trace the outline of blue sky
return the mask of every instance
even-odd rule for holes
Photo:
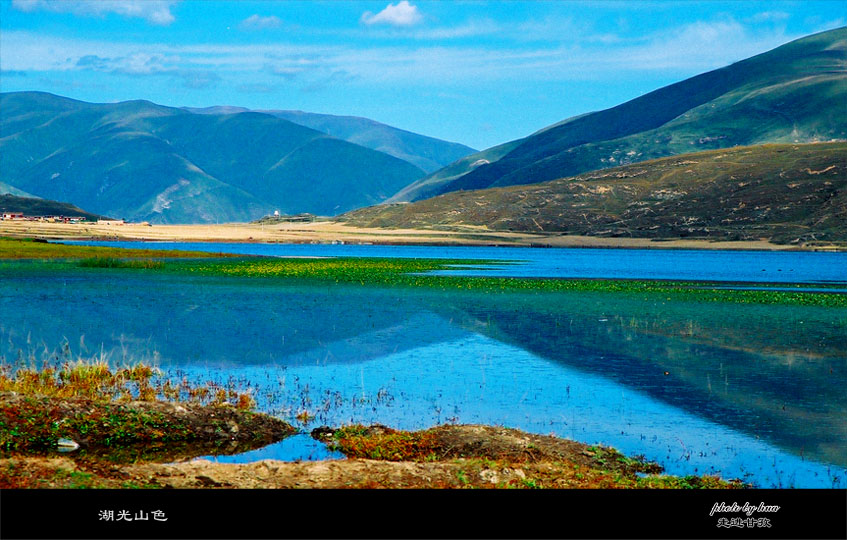
[[[610,107],[676,81],[735,62],[812,33],[847,25],[847,3],[836,1],[811,2],[749,1],[720,2],[574,1],[493,2],[396,0],[371,2],[319,1],[63,0],[0,0],[0,91],[41,90],[96,103],[141,99],[172,106],[235,105],[258,109],[294,109],[331,114],[362,116],[415,132],[465,144],[481,149],[521,137],[570,116]]]

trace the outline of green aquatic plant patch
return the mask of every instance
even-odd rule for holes
[[[664,297],[669,301],[722,302],[847,307],[847,294],[809,291],[820,286],[789,285],[795,290],[785,291],[790,286],[769,287],[765,285],[756,290],[726,289],[727,284],[668,281],[598,279],[560,279],[481,277],[427,275],[428,272],[453,268],[458,265],[499,264],[499,261],[484,261],[420,259],[340,258],[311,259],[243,259],[168,262],[166,270],[208,275],[266,278],[292,278],[366,285],[425,287],[447,290],[464,290],[488,292],[531,291],[544,292],[609,292],[641,295],[649,301]]]
[[[642,295],[645,300],[667,299],[677,301],[799,305],[833,307],[847,307],[847,293],[810,291],[829,287],[820,285],[780,284],[761,284],[757,290],[726,289],[727,283],[608,279],[563,279],[480,277],[431,275],[433,271],[453,269],[458,266],[513,264],[515,262],[478,260],[334,257],[330,258],[276,258],[170,250],[130,249],[52,244],[31,240],[0,239],[0,259],[36,259],[52,263],[43,267],[49,271],[65,267],[61,262],[65,260],[77,260],[66,264],[86,268],[150,270],[198,275],[305,280],[379,286],[397,286],[492,292],[524,291],[529,292],[603,292]]]
[[[88,246],[51,243],[38,239],[17,239],[0,237],[0,259],[99,259],[103,260],[109,258],[125,259],[182,258],[229,257],[229,254],[192,251],[143,249],[130,249],[99,246]]]
[[[79,264],[83,267],[96,268],[125,268],[148,269],[157,269],[164,267],[164,262],[158,260],[146,259],[123,259],[108,257],[95,257],[81,260]]]

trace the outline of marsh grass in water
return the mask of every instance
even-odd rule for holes
[[[151,378],[161,372],[145,364],[138,364],[128,367],[113,370],[106,362],[96,361],[88,362],[81,360],[65,363],[58,369],[45,363],[40,369],[23,367],[13,370],[9,365],[0,365],[0,391],[59,398],[80,398],[107,401],[119,400],[128,401],[136,397],[141,400],[152,400],[156,398],[156,391],[151,383]]]
[[[186,380],[176,382],[164,377],[163,371],[143,363],[135,363],[124,367],[116,368],[101,360],[81,360],[65,362],[57,368],[45,361],[40,368],[20,366],[16,368],[5,363],[0,363],[0,392],[13,392],[21,394],[56,398],[83,399],[108,402],[149,401],[165,401],[191,403],[203,405],[232,405],[241,410],[252,410],[255,406],[255,401],[249,394],[211,382],[205,385],[192,385]]]
[[[173,250],[131,249],[96,246],[85,246],[50,243],[40,239],[21,239],[0,237],[0,259],[59,259],[114,258],[118,259],[139,258],[151,259],[164,258],[189,258],[230,257],[230,254]]]
[[[165,377],[162,371],[144,362],[129,362],[121,367],[111,366],[107,355],[73,359],[69,345],[66,340],[57,351],[44,350],[39,367],[33,348],[26,353],[20,350],[17,361],[10,363],[0,356],[0,452],[41,452],[56,449],[61,438],[94,441],[93,446],[118,447],[139,442],[158,443],[195,440],[198,436],[196,428],[191,422],[176,420],[167,404],[180,404],[194,406],[229,407],[235,411],[251,413],[256,404],[249,392],[240,392],[234,385],[192,384],[186,379],[175,382]]]
[[[805,291],[804,289],[826,289],[826,285],[793,285],[796,291],[778,290],[766,283],[754,290],[727,289],[725,284],[652,280],[592,279],[548,279],[425,275],[430,272],[452,269],[457,266],[503,264],[504,261],[472,260],[339,257],[314,259],[249,257],[236,255],[172,250],[149,250],[51,244],[41,241],[0,238],[0,259],[79,259],[75,266],[87,268],[153,270],[201,275],[288,279],[366,285],[435,288],[444,290],[565,292],[574,291],[610,292],[640,295],[648,301],[664,295],[667,300],[756,304],[779,304],[847,308],[847,294]]]
[[[736,290],[723,288],[727,284],[647,280],[567,279],[546,279],[425,275],[426,273],[462,265],[494,264],[494,261],[423,259],[351,258],[315,259],[286,259],[243,258],[227,260],[190,261],[174,261],[166,265],[166,269],[197,274],[239,276],[261,278],[294,278],[317,281],[366,285],[435,288],[446,290],[467,290],[487,292],[510,291],[545,292],[609,292],[639,295],[648,300],[664,295],[667,300],[699,302],[718,302],[801,305],[829,307],[847,307],[847,294],[804,291],[804,288],[822,288],[818,286],[796,286],[796,291],[770,290],[767,286],[754,290]]]
[[[123,268],[146,269],[159,269],[164,267],[164,262],[150,259],[122,259],[107,257],[97,257],[84,259],[79,262],[79,266],[90,268]]]

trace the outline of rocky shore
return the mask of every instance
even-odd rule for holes
[[[662,475],[659,465],[623,455],[613,449],[501,427],[478,425],[444,425],[421,431],[401,431],[382,426],[348,426],[337,429],[326,427],[313,430],[312,437],[345,454],[347,459],[313,462],[287,462],[268,460],[246,464],[223,464],[194,457],[238,453],[277,441],[297,431],[282,420],[226,405],[204,405],[149,401],[120,403],[28,396],[12,392],[0,393],[0,488],[304,488],[743,488],[741,482],[728,482],[712,477],[678,477]],[[78,449],[63,453],[58,452],[58,440],[78,443]]]

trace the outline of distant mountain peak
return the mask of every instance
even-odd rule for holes
[[[659,89],[612,108],[578,116],[545,128],[523,139],[495,147],[507,152],[488,150],[451,165],[406,187],[389,200],[418,200],[447,192],[541,182],[603,168],[677,154],[769,142],[809,142],[847,139],[847,115],[843,112],[847,97],[847,28],[839,28],[799,39],[767,52]],[[472,167],[480,159],[488,159],[490,163]]]
[[[202,108],[183,108],[188,111],[199,114],[229,114],[239,112],[253,112],[266,114],[308,127],[346,141],[385,153],[408,162],[428,173],[435,171],[456,160],[475,152],[472,148],[460,144],[445,141],[386,125],[371,119],[355,116],[340,116],[305,112],[301,110],[279,110],[261,109],[253,110],[240,107],[217,106]]]
[[[86,103],[44,93],[18,92],[0,94],[0,185],[15,193],[68,201],[99,214],[163,223],[250,221],[277,209],[290,213],[306,212],[329,215],[376,203],[425,174],[420,168],[400,159],[264,113],[238,110],[233,114],[218,114],[214,109],[202,115],[141,100],[99,104]]]

